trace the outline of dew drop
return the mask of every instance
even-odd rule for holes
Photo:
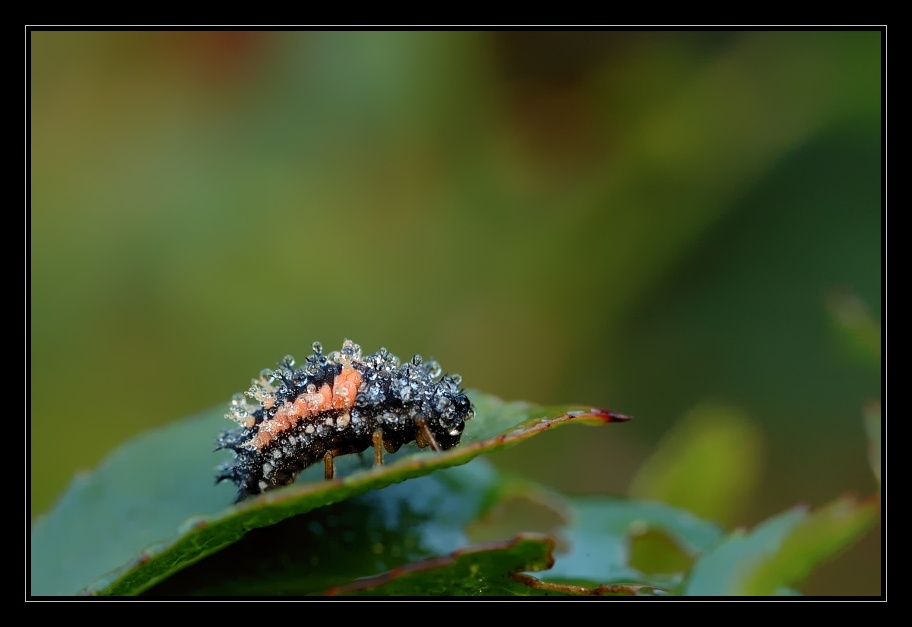
[[[427,362],[426,366],[429,372],[430,378],[436,378],[440,376],[442,372],[442,369],[438,361],[432,359]]]
[[[292,355],[288,354],[283,357],[282,362],[285,365],[289,367],[293,367],[295,364],[295,359]]]
[[[341,357],[345,363],[349,363],[352,361],[360,361],[362,353],[360,345],[356,344],[347,338],[343,343],[343,346],[341,350]]]
[[[312,351],[313,349],[315,355],[321,355],[323,350],[322,344],[318,341],[314,341],[312,344]]]
[[[460,374],[455,373],[450,376],[452,380],[456,385],[460,385],[462,382],[462,378]]]

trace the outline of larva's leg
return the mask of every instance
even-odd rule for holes
[[[326,480],[330,480],[334,478],[334,456],[332,451],[327,451],[324,455],[324,475]]]
[[[374,465],[377,466],[382,465],[384,461],[383,459],[384,455],[383,450],[383,432],[382,427],[378,427],[373,431],[372,440],[374,451]]]
[[[418,427],[418,431],[416,435],[416,442],[419,447],[423,447],[430,446],[435,451],[439,452],[441,449],[424,420],[418,420],[417,423]]]

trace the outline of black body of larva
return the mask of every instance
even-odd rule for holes
[[[341,352],[324,355],[319,343],[301,367],[295,368],[293,359],[287,357],[274,372],[264,371],[246,393],[249,401],[237,394],[226,417],[239,422],[241,427],[223,432],[216,441],[216,450],[228,448],[235,452],[235,458],[219,466],[216,481],[231,480],[237,485],[236,502],[265,491],[292,483],[301,471],[324,458],[328,452],[332,457],[363,451],[375,445],[374,434],[380,430],[384,450],[392,453],[411,441],[445,450],[459,443],[466,419],[474,415],[474,408],[462,389],[458,375],[442,376],[437,362],[425,362],[417,355],[404,364],[383,348],[362,358],[358,346],[346,340]],[[256,445],[257,437],[263,424],[274,419],[280,408],[292,404],[304,393],[318,390],[325,384],[331,388],[343,369],[343,363],[349,364],[361,375],[356,397],[350,407],[338,409],[327,408],[299,418],[286,427],[271,431],[265,444]]]

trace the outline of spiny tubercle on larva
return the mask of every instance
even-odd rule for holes
[[[241,427],[223,432],[216,441],[216,450],[226,448],[235,451],[235,458],[219,466],[216,481],[232,480],[238,487],[236,500],[291,483],[302,470],[322,459],[327,479],[333,476],[333,457],[359,452],[373,446],[375,463],[382,463],[383,451],[394,452],[410,441],[442,451],[459,443],[465,421],[474,415],[474,408],[460,386],[461,378],[457,375],[442,375],[440,365],[433,361],[424,362],[418,354],[405,364],[383,348],[362,358],[361,347],[346,339],[341,350],[324,356],[320,343],[314,342],[313,352],[301,367],[295,368],[294,358],[287,356],[274,371],[264,370],[245,393],[234,396],[226,417],[238,423]]]

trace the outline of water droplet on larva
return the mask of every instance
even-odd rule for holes
[[[439,363],[435,360],[429,360],[426,364],[429,374],[432,378],[436,378],[440,376],[442,372],[442,369]]]
[[[349,360],[360,361],[362,355],[361,346],[348,339],[346,339],[341,350],[342,357]]]
[[[295,358],[291,355],[290,354],[284,356],[282,362],[285,365],[289,367],[293,367],[295,364]]]
[[[312,349],[316,355],[321,355],[323,350],[322,344],[318,341],[314,341],[312,344]]]
[[[421,365],[421,364],[423,360],[420,354],[414,354],[411,361],[413,365]]]
[[[453,381],[456,385],[460,385],[462,383],[462,379],[461,375],[455,373],[451,375],[452,382]]]

